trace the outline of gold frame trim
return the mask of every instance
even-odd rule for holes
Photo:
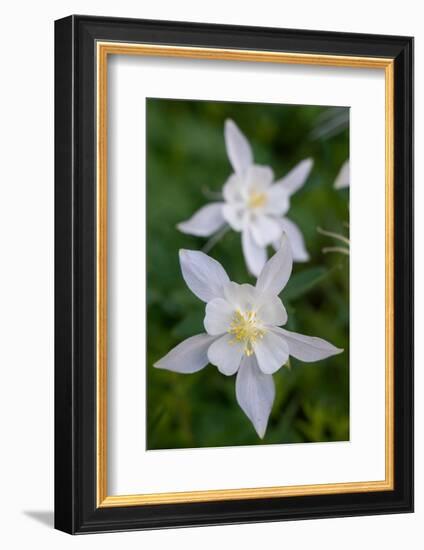
[[[97,61],[97,256],[97,337],[96,348],[97,372],[97,507],[112,507],[263,498],[384,491],[394,490],[394,263],[394,60],[389,58],[378,58],[227,49],[187,47],[99,41],[96,45]],[[107,491],[107,61],[109,55],[135,55],[240,61],[380,69],[385,70],[385,112],[386,138],[385,177],[386,181],[385,210],[386,227],[385,258],[386,310],[385,314],[386,332],[385,399],[385,480],[372,481],[238,489],[108,496]]]

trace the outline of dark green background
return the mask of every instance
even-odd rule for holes
[[[321,128],[332,127],[331,120],[347,118],[348,109],[322,107],[148,99],[147,104],[147,400],[147,448],[151,449],[347,440],[349,436],[349,257],[339,254],[322,254],[322,248],[337,243],[317,232],[317,226],[347,235],[345,224],[349,219],[348,190],[334,190],[333,183],[341,166],[349,155],[347,124],[337,126],[325,137],[317,138]],[[178,258],[179,248],[200,250],[207,240],[183,234],[176,229],[176,224],[187,219],[200,207],[210,201],[204,196],[203,187],[218,193],[232,171],[225,150],[223,131],[225,118],[232,118],[245,134],[252,146],[256,163],[271,165],[278,180],[301,159],[312,157],[315,162],[312,172],[303,188],[293,196],[288,217],[297,223],[302,230],[311,259],[308,263],[295,263],[291,280],[281,295],[289,315],[287,329],[324,338],[345,350],[343,354],[315,363],[303,363],[291,357],[291,369],[282,368],[274,375],[276,397],[264,440],[259,439],[252,425],[238,405],[235,396],[235,376],[225,377],[212,365],[195,374],[181,374],[152,368],[154,363],[185,338],[203,332],[204,304],[191,293],[182,279]],[[241,250],[240,234],[231,231],[211,250],[210,255],[222,263],[231,279],[239,283],[254,282],[247,272]]]

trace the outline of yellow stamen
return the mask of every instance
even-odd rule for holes
[[[239,309],[234,313],[233,320],[230,325],[229,333],[235,337],[228,343],[233,344],[239,342],[244,342],[244,352],[248,357],[254,353],[254,345],[257,340],[263,338],[265,332],[257,318],[255,311],[248,311],[243,313]]]
[[[251,208],[256,209],[254,208],[259,208],[264,206],[267,200],[266,194],[262,192],[260,192],[252,191],[249,196],[248,205]]]

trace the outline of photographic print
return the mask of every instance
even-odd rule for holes
[[[55,528],[72,534],[411,512],[413,507],[413,45],[412,37],[140,20],[72,15],[55,22]]]
[[[349,440],[349,111],[347,107],[224,102],[149,98],[146,102],[147,130],[147,450],[344,441]]]
[[[55,527],[71,534],[409,512],[413,511],[413,39],[408,37],[125,19],[71,15],[55,22]]]

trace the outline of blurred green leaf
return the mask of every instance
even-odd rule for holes
[[[204,331],[203,325],[204,315],[205,317],[204,311],[198,310],[194,310],[189,312],[180,322],[176,324],[172,332],[174,336],[181,340],[185,339],[189,337]]]
[[[290,301],[295,300],[301,297],[324,279],[329,276],[330,272],[328,269],[321,267],[313,267],[302,271],[293,275],[290,279],[282,294],[284,301]]]

